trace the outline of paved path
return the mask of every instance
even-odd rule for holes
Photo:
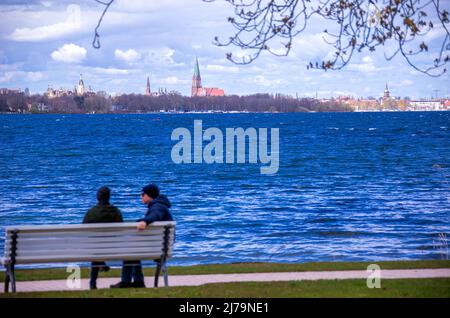
[[[233,274],[188,275],[175,275],[169,276],[169,282],[170,286],[196,286],[213,283],[246,282],[289,281],[314,280],[355,279],[367,279],[369,274],[365,271],[311,271],[309,272],[292,272]],[[413,270],[381,270],[381,279],[422,278],[435,278],[450,277],[450,269],[417,269]],[[17,282],[16,286],[18,292],[46,291],[57,291],[70,290],[67,285],[65,280],[49,280],[45,281],[31,281]],[[99,288],[109,288],[109,285],[118,282],[119,278],[99,278],[97,284]],[[89,285],[87,279],[81,279],[81,290],[87,290]],[[145,280],[147,287],[153,287],[153,277],[146,277]],[[159,285],[163,287],[163,282],[161,278]],[[1,288],[0,293],[4,292]]]

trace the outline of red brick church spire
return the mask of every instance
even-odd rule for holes
[[[196,59],[194,67],[194,73],[192,79],[192,85],[191,96],[197,96],[202,95],[202,84],[199,66],[198,60],[197,56]]]
[[[224,90],[219,88],[211,88],[205,87],[205,89],[202,85],[202,81],[200,73],[198,58],[196,56],[194,68],[194,73],[192,79],[192,85],[191,96],[225,96]]]

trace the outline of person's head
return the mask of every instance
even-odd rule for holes
[[[142,203],[147,204],[149,204],[152,200],[157,198],[159,195],[159,189],[157,185],[152,183],[142,188],[141,197],[141,199]]]
[[[108,187],[104,186],[100,188],[99,188],[97,192],[97,199],[99,203],[109,203],[110,197],[110,190]]]

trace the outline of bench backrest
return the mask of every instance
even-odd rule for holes
[[[3,263],[23,264],[38,263],[63,262],[98,261],[125,260],[153,260],[172,257],[175,227],[176,222],[155,222],[147,227],[145,231],[138,231],[135,223],[105,223],[70,225],[11,226],[6,228],[5,251]]]

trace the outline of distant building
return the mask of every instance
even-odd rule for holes
[[[58,97],[72,96],[76,94],[76,92],[75,90],[73,91],[61,88],[57,89],[54,89],[50,86],[48,86],[48,88],[46,92],[43,94],[45,95],[50,99]]]
[[[390,96],[390,92],[389,91],[387,81],[386,84],[383,96],[383,100],[387,100],[391,98]]]
[[[150,81],[148,76],[147,78],[147,82],[145,95],[148,96],[152,95],[151,94]]]
[[[431,110],[443,110],[444,108],[444,103],[439,100],[413,100],[409,102],[409,106],[414,110],[422,111]]]
[[[82,74],[80,74],[80,78],[77,90],[77,94],[80,96],[83,96],[85,92],[85,88],[83,79],[82,78]]]
[[[64,88],[54,89],[49,85],[47,90],[44,94],[50,99],[58,97],[75,96],[82,96],[89,97],[97,95],[95,93],[90,86],[86,90],[84,82],[82,78],[82,74],[80,74],[79,84],[74,86],[73,90],[65,89]]]
[[[450,110],[450,99],[448,99],[444,101],[443,104],[443,109],[446,110]]]
[[[217,88],[203,88],[202,83],[199,66],[198,59],[199,58],[196,58],[194,68],[194,73],[192,79],[192,83],[191,96],[224,96],[225,94],[223,89]]]
[[[22,93],[21,89],[12,89],[4,88],[0,88],[0,95],[15,94],[17,94]]]

